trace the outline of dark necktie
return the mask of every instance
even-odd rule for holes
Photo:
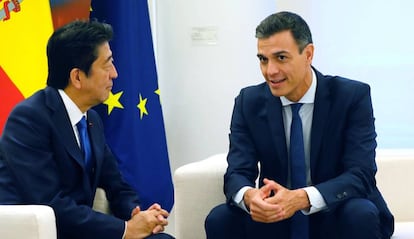
[[[306,186],[306,172],[305,157],[303,137],[303,132],[302,123],[301,119],[299,115],[299,111],[302,104],[298,103],[291,105],[292,115],[292,119],[290,141],[290,153],[291,183],[292,189],[302,188]],[[305,239],[309,238],[308,217],[299,211],[292,216],[291,221],[291,239]]]
[[[90,141],[88,135],[87,124],[85,116],[83,116],[81,120],[77,123],[77,127],[78,129],[81,147],[82,150],[84,154],[85,165],[88,172],[90,172],[91,168],[91,160],[92,155]]]

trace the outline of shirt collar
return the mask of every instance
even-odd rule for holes
[[[296,103],[305,103],[303,104],[310,103],[314,103],[316,91],[317,83],[317,79],[315,71],[312,69],[311,68],[312,74],[312,80],[311,84],[309,88],[303,97],[297,102],[293,102],[289,100],[284,96],[281,96],[280,99],[283,106],[285,106]]]
[[[70,120],[73,127],[80,121],[83,116],[87,117],[86,116],[86,112],[84,115],[81,111],[77,106],[70,98],[62,89],[58,89],[58,91],[62,99]]]

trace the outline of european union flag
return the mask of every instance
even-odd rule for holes
[[[114,80],[114,85],[109,98],[104,104],[96,107],[104,122],[107,141],[119,163],[120,169],[125,179],[138,193],[142,203],[140,207],[144,210],[154,203],[158,203],[165,209],[170,211],[174,202],[174,192],[169,162],[160,98],[160,92],[158,86],[147,0],[124,0],[120,1],[96,0],[92,2],[91,17],[112,24],[114,31],[114,36],[111,45],[115,65],[118,71],[118,78]]]

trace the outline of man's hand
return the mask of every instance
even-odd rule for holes
[[[252,219],[259,222],[263,222],[268,223],[273,222],[279,220],[276,216],[280,213],[281,209],[278,205],[265,201],[265,199],[269,197],[271,191],[269,187],[265,185],[261,189],[253,188],[246,191],[244,195],[244,199],[245,205],[249,208]]]
[[[158,204],[154,204],[145,211],[141,211],[139,207],[135,208],[131,213],[132,217],[127,223],[127,230],[125,235],[125,239],[139,239],[144,238],[154,233],[158,233],[163,231],[168,222],[166,218],[169,216],[168,212],[163,209]]]
[[[302,189],[292,190],[287,189],[274,181],[266,179],[264,179],[264,186],[259,189],[250,189],[245,193],[244,198],[245,205],[249,207],[251,215],[253,220],[260,222],[270,223],[280,221],[290,217],[297,211],[311,207],[309,201],[306,191]]]
[[[164,230],[164,228],[167,224],[168,226],[168,222],[166,218],[169,216],[168,212],[162,209],[160,205],[155,203],[155,204],[152,205],[148,210],[164,211],[167,214],[160,213],[157,217],[159,223],[158,224],[153,230],[152,233],[154,234],[165,231]]]

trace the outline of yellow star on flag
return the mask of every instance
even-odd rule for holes
[[[159,88],[153,92],[158,95],[160,102],[161,104],[160,94],[160,90]]]
[[[112,92],[109,92],[109,96],[107,100],[103,103],[106,104],[108,107],[108,116],[114,108],[119,108],[123,109],[124,108],[122,104],[119,101],[119,100],[123,93],[123,91],[119,92],[115,94],[112,94]]]
[[[142,98],[141,94],[139,94],[139,105],[138,103],[137,108],[139,108],[140,112],[140,119],[142,119],[144,114],[147,115],[148,115],[147,109],[146,108],[147,98]]]

